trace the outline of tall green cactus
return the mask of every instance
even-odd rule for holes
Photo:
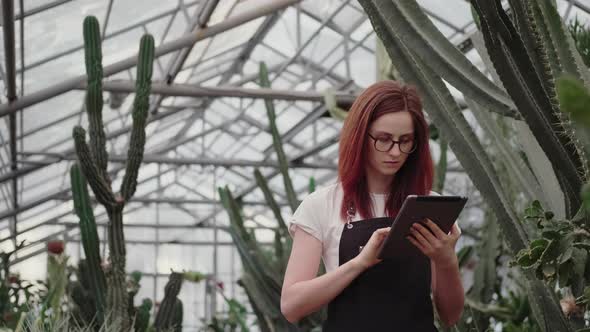
[[[102,63],[102,55],[100,30],[98,20],[94,17],[87,17],[83,23],[83,31],[85,51],[85,64],[87,75],[87,91],[85,103],[88,116],[90,140],[90,148],[94,157],[100,176],[104,179],[108,179],[107,168],[108,158],[106,148],[106,138],[103,126],[102,115],[103,100],[102,83],[103,76]]]
[[[105,297],[102,278],[100,273],[96,276],[97,280],[93,281],[93,293],[96,292],[99,305],[106,310],[98,314],[108,313],[108,322],[124,331],[129,330],[130,322],[128,307],[128,296],[126,287],[125,260],[126,254],[123,227],[123,211],[125,204],[132,196],[135,191],[139,166],[142,160],[145,143],[145,129],[148,112],[154,54],[154,39],[148,33],[141,38],[137,69],[136,93],[133,110],[133,127],[129,145],[127,166],[119,194],[115,194],[111,187],[111,180],[107,172],[107,162],[106,141],[102,119],[103,98],[102,93],[102,67],[101,40],[98,19],[89,15],[84,21],[84,30],[85,60],[88,79],[87,86],[86,107],[89,123],[90,147],[86,144],[85,130],[77,125],[74,129],[73,134],[79,165],[98,202],[105,206],[109,219],[108,230],[108,239],[110,267],[106,274],[108,285]],[[88,220],[90,213],[89,204],[83,203],[86,209],[82,213],[85,220],[81,224],[87,223],[82,231],[86,236],[88,242],[84,246],[90,256],[91,267],[96,268],[97,256],[94,252],[97,246],[93,243],[98,240]],[[83,184],[78,184],[79,192],[83,191]]]
[[[279,167],[282,174],[288,201],[292,211],[295,211],[299,204],[296,194],[293,188],[293,185],[288,173],[288,163],[282,145],[281,140],[276,123],[276,114],[274,108],[273,100],[265,99],[265,104],[271,132],[273,139],[273,145],[277,154],[277,158],[279,162]],[[270,81],[268,75],[268,70],[265,63],[261,61],[259,68],[259,83],[262,88],[270,88]]]
[[[172,327],[174,332],[182,332],[183,314],[183,304],[181,300],[177,298],[175,302],[172,310],[171,327]]]
[[[153,303],[149,298],[142,299],[142,304],[137,308],[137,312],[134,326],[135,328],[135,332],[146,332],[149,326],[150,313]]]
[[[238,204],[227,187],[223,188],[219,188],[219,193],[222,203],[230,218],[231,225],[230,229],[233,240],[236,246],[241,258],[244,271],[240,279],[240,281],[254,305],[260,309],[264,315],[266,320],[273,325],[274,329],[278,331],[299,331],[298,327],[290,323],[285,319],[280,311],[280,300],[282,277],[277,269],[273,267],[273,262],[270,262],[257,243],[255,238],[250,235],[245,228]]]
[[[568,217],[574,216],[581,203],[578,192],[586,175],[584,172],[586,161],[582,152],[576,145],[573,136],[563,134],[568,132],[561,119],[566,116],[560,112],[555,96],[555,84],[552,69],[557,70],[570,62],[563,59],[563,65],[557,64],[551,65],[551,58],[547,54],[557,53],[542,50],[553,50],[553,47],[542,47],[556,40],[543,39],[548,42],[544,44],[537,43],[535,49],[543,51],[536,53],[536,57],[531,58],[532,51],[526,47],[521,38],[537,40],[542,33],[542,28],[533,36],[527,38],[528,34],[522,29],[518,32],[504,11],[498,8],[495,1],[473,1],[474,6],[479,15],[482,26],[482,31],[487,49],[498,74],[515,104],[549,158],[558,177],[563,191],[567,198]],[[531,13],[536,13],[537,4],[527,1],[525,6],[532,7]],[[543,68],[537,69],[532,59],[537,59]],[[538,22],[545,22],[544,17],[539,17]],[[530,22],[530,19],[523,19],[522,22]],[[543,72],[542,77],[534,73]],[[535,29],[532,24],[529,29]]]
[[[63,253],[58,254],[48,254],[47,259],[47,275],[48,293],[43,306],[45,308],[51,308],[52,313],[51,318],[52,321],[59,321],[62,316],[62,300],[66,290],[68,274],[66,270],[69,257]]]
[[[154,326],[156,328],[156,332],[166,331],[172,328],[176,331],[181,331],[182,325],[182,302],[177,297],[180,291],[182,285],[183,279],[182,273],[172,272],[169,277],[169,280],[165,287],[165,294],[155,319]]]
[[[97,228],[87,187],[86,179],[80,170],[79,165],[75,164],[71,168],[70,172],[71,184],[73,194],[74,206],[75,211],[80,221],[80,228],[82,243],[86,259],[85,264],[91,272],[88,273],[89,281],[89,287],[93,295],[93,299],[96,305],[97,323],[101,325],[106,305],[106,280],[101,265],[100,249]]]
[[[479,139],[468,125],[442,79],[455,87],[485,110],[524,121],[547,158],[560,185],[555,188],[543,188],[565,194],[566,217],[571,218],[579,209],[581,202],[579,189],[587,176],[587,152],[577,140],[588,141],[588,136],[571,126],[567,115],[563,114],[555,97],[555,77],[564,73],[573,75],[588,86],[590,73],[583,66],[569,35],[565,33],[554,2],[550,0],[528,1],[510,1],[513,18],[508,16],[499,0],[472,0],[484,38],[487,51],[493,64],[490,70],[499,77],[500,83],[496,85],[486,77],[437,29],[415,0],[401,1],[358,0],[369,17],[378,36],[384,43],[391,58],[395,61],[403,80],[418,87],[423,97],[425,109],[448,139],[449,145],[494,212],[499,227],[512,254],[528,246],[533,234],[525,230],[517,214],[514,200],[510,200],[507,191],[499,180],[487,152],[482,148]],[[563,314],[553,287],[537,281],[533,274],[523,271],[529,282],[528,289],[530,303],[540,327],[545,331],[570,331],[572,327]]]
[[[154,54],[155,50],[153,37],[146,35],[141,40],[137,70],[136,91],[135,100],[134,98],[132,115],[133,121],[133,126],[131,136],[125,175],[122,182],[120,190],[122,196],[125,201],[129,200],[134,194],[136,189],[138,172],[143,156],[146,137],[145,136],[145,128],[147,121],[149,105],[149,98],[151,87],[151,80],[153,65]]]
[[[230,231],[241,258],[244,271],[239,283],[244,288],[259,321],[259,326],[262,331],[274,330],[279,331],[307,331],[321,324],[323,312],[316,313],[305,318],[296,325],[290,323],[285,319],[280,311],[280,297],[282,280],[284,275],[292,243],[287,226],[281,214],[281,210],[275,199],[265,178],[259,170],[255,169],[254,174],[257,184],[262,191],[268,205],[277,221],[278,227],[275,233],[274,252],[270,255],[259,245],[254,236],[246,230],[239,206],[227,187],[219,189],[220,199],[230,218]],[[276,123],[276,117],[272,101],[267,100],[265,104],[269,121],[270,130],[273,137],[273,146],[277,155],[289,204],[291,211],[295,211],[299,203],[288,170],[288,162],[284,152],[279,132]],[[261,62],[259,75],[261,86],[266,87],[270,86],[266,65]],[[315,178],[310,181],[310,191],[315,190]]]
[[[88,263],[85,259],[81,259],[78,263],[78,268],[76,272],[77,281],[71,283],[68,287],[68,292],[75,305],[72,311],[74,319],[80,322],[84,322],[86,326],[95,328],[95,330],[100,326],[104,316],[104,311],[99,312],[98,303],[95,297],[96,295],[92,287],[91,281],[94,277],[90,271]],[[106,294],[106,290],[103,294],[103,299]]]

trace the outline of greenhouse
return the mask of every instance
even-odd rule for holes
[[[101,0],[2,0],[0,10],[0,271],[0,331],[213,331],[508,331],[590,331],[590,0],[322,0]]]

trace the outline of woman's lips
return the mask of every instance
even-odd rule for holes
[[[398,161],[385,161],[384,164],[391,167],[399,165],[400,162]]]

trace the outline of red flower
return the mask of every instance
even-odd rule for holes
[[[224,283],[220,281],[218,282],[217,283],[217,287],[223,291],[224,289]]]
[[[47,244],[48,252],[52,253],[56,255],[63,253],[64,249],[64,245],[63,241],[49,241]]]
[[[15,284],[19,282],[19,278],[18,275],[12,274],[10,274],[8,278],[8,282],[11,284]]]
[[[13,313],[9,312],[5,312],[3,315],[3,320],[6,322],[10,322],[13,318]]]

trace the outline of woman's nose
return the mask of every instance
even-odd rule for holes
[[[399,144],[397,142],[396,145],[395,143],[391,149],[390,149],[388,153],[392,156],[398,156],[402,153],[401,152],[399,148]]]

